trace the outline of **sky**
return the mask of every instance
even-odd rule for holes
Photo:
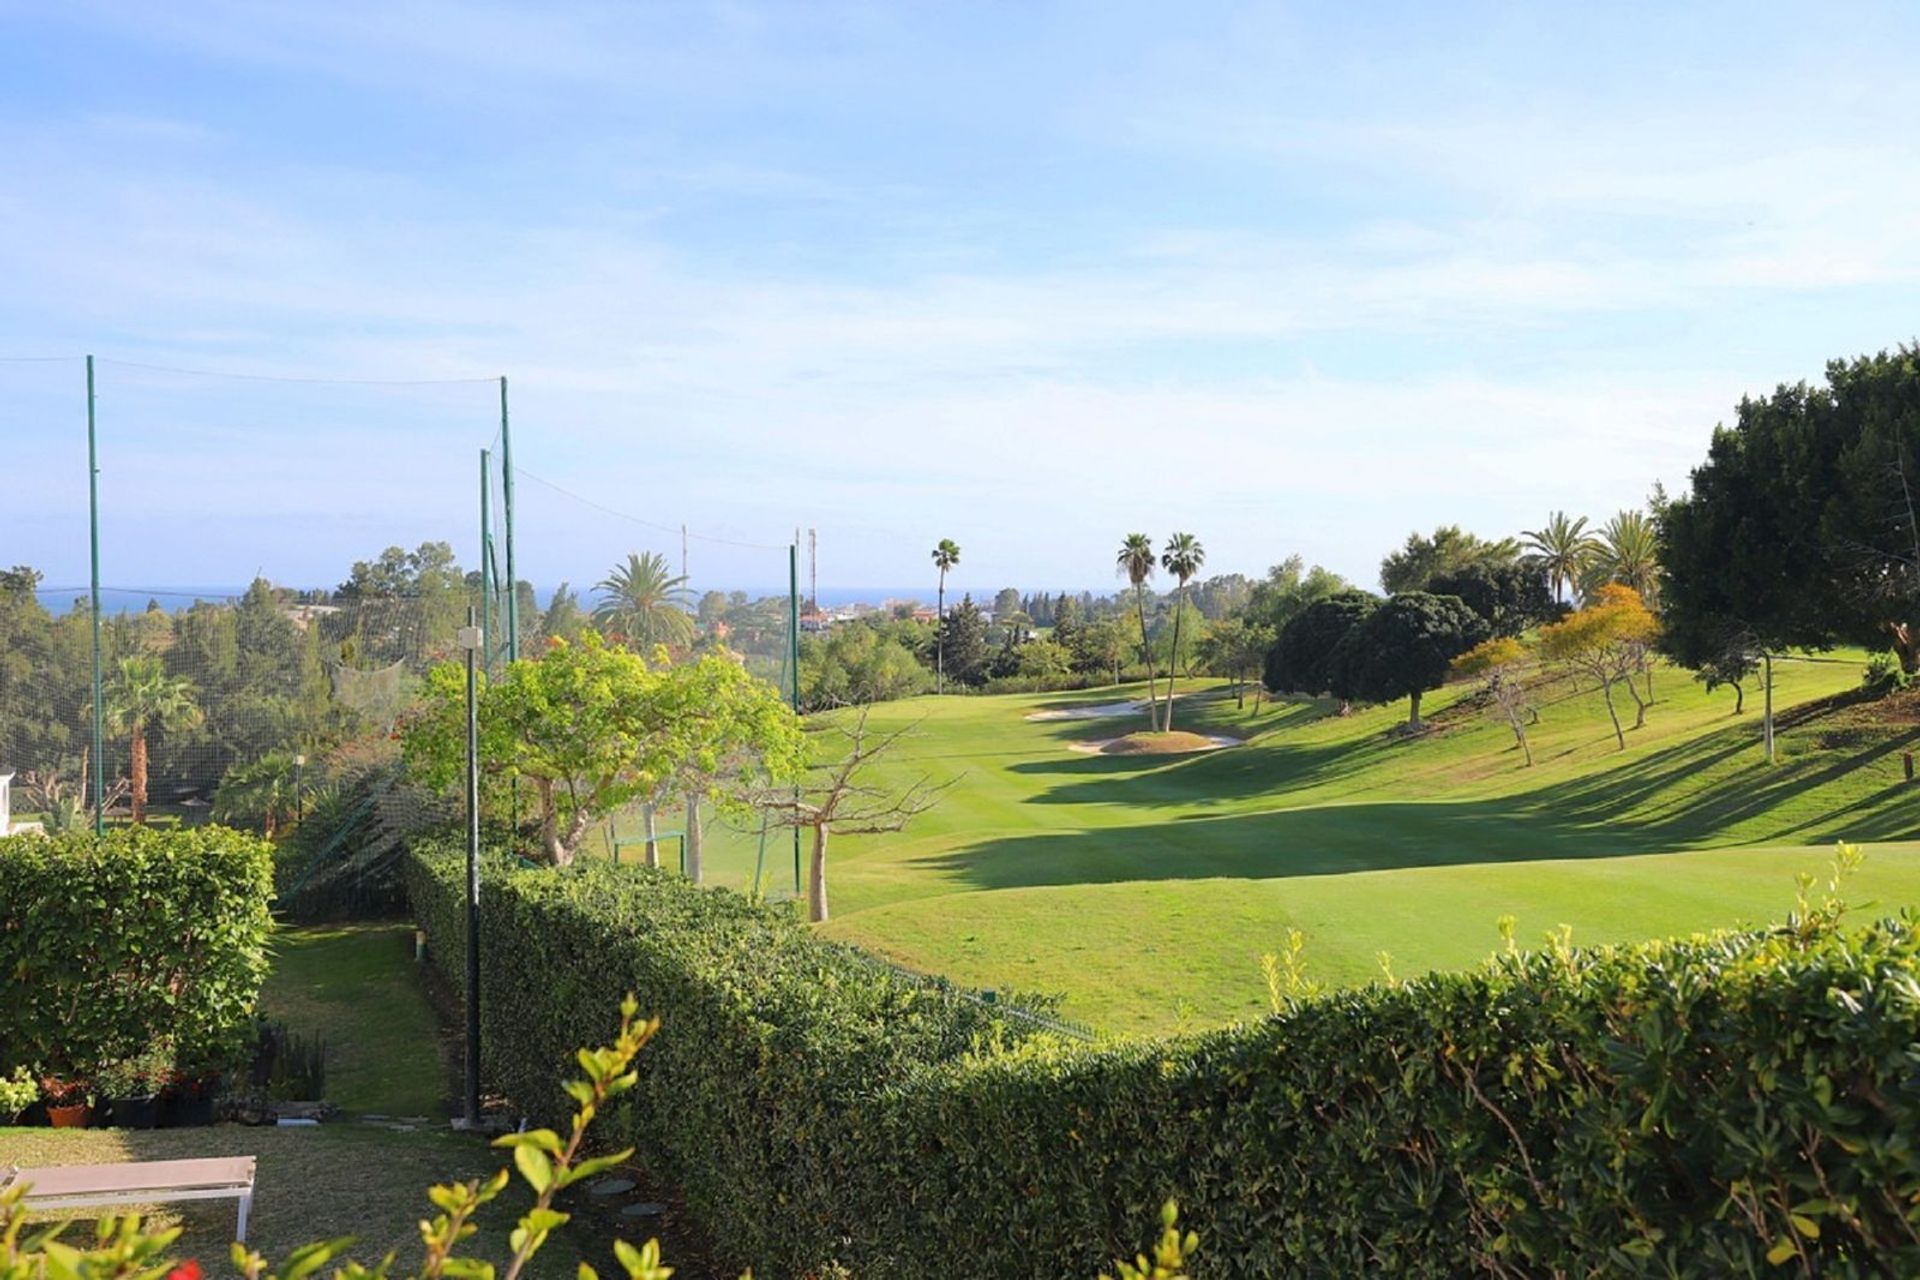
[[[33,3],[0,3],[0,562],[36,564],[56,586],[87,579],[85,353],[96,354],[103,581],[116,586],[332,581],[385,545],[445,539],[471,565],[479,535],[480,450],[498,445],[502,374],[508,381],[520,576],[589,584],[629,550],[687,551],[695,587],[760,588],[782,582],[794,529],[818,530],[820,586],[933,587],[929,550],[942,537],[963,547],[949,591],[1106,586],[1124,534],[1194,532],[1213,572],[1256,573],[1294,553],[1373,586],[1380,557],[1414,530],[1452,522],[1492,537],[1536,527],[1557,508],[1602,519],[1662,484],[1676,493],[1742,396],[1819,375],[1826,361],[1913,341],[1920,274],[1920,8],[1894,4],[790,4]]]

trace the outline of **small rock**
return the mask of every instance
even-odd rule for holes
[[[647,1217],[657,1217],[663,1214],[667,1208],[666,1204],[655,1202],[639,1202],[624,1207],[621,1211],[622,1216],[634,1218]]]
[[[598,1197],[606,1197],[626,1194],[634,1189],[636,1183],[631,1179],[615,1177],[603,1179],[591,1185],[589,1189],[591,1195]]]

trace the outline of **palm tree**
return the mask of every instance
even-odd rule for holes
[[[678,646],[691,644],[694,630],[685,575],[672,576],[666,557],[656,552],[630,553],[625,564],[614,566],[608,577],[595,585],[602,597],[593,610],[594,623],[603,631],[623,637],[628,646],[638,648],[659,644]]]
[[[1643,511],[1621,510],[1599,532],[1592,568],[1599,580],[1618,582],[1632,588],[1651,606],[1656,604],[1659,589],[1658,536],[1654,521]]]
[[[944,582],[948,571],[960,563],[961,549],[951,538],[942,538],[932,551],[931,557],[939,575],[936,626],[936,654],[937,692],[944,693]]]
[[[1597,540],[1585,531],[1589,520],[1584,516],[1570,520],[1564,512],[1555,510],[1542,530],[1523,532],[1524,546],[1534,561],[1546,572],[1557,601],[1564,588],[1578,588],[1598,547]]]
[[[131,656],[120,659],[104,691],[102,713],[106,731],[131,739],[131,788],[132,820],[137,824],[145,821],[148,801],[148,733],[193,728],[204,719],[191,684],[185,677],[169,676],[158,656]]]
[[[1170,655],[1168,693],[1162,731],[1171,732],[1174,694],[1174,682],[1179,662],[1179,645],[1185,586],[1204,564],[1205,554],[1203,547],[1190,533],[1176,532],[1169,538],[1160,564],[1177,579],[1172,650]]]
[[[1144,584],[1154,573],[1156,565],[1153,547],[1148,534],[1132,533],[1126,536],[1116,558],[1117,570],[1131,582],[1136,598],[1142,649],[1149,677],[1149,693],[1150,727],[1158,727],[1157,678],[1147,634],[1144,606]]]
[[[1639,510],[1621,510],[1600,531],[1592,566],[1596,584],[1609,581],[1620,583],[1633,589],[1651,609],[1657,609],[1660,573],[1658,558],[1658,531],[1652,518]],[[1648,700],[1653,699],[1653,662],[1649,659],[1643,664]],[[1644,707],[1639,713],[1644,718]]]

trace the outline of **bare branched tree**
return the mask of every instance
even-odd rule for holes
[[[807,732],[844,739],[845,747],[835,752],[815,751],[815,758],[830,757],[810,767],[806,781],[792,790],[769,787],[755,793],[754,802],[779,826],[810,829],[812,838],[808,893],[809,920],[819,923],[830,918],[826,862],[829,836],[899,832],[915,817],[929,810],[956,779],[936,785],[924,775],[903,790],[870,782],[864,776],[869,766],[917,728],[917,723],[883,734],[873,734],[868,727],[869,706],[863,704],[850,720],[840,716],[810,719]]]

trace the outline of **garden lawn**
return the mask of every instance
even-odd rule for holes
[[[262,1013],[286,1023],[293,1032],[322,1037],[328,1048],[327,1098],[348,1112],[446,1119],[449,1072],[441,1057],[438,1025],[415,968],[412,925],[384,923],[281,928],[275,935],[272,972],[262,994]]]
[[[1434,732],[1410,741],[1390,736],[1405,703],[1338,716],[1327,703],[1287,700],[1254,714],[1211,688],[1177,708],[1176,728],[1248,739],[1244,746],[1180,757],[1085,755],[1068,746],[1142,729],[1145,717],[1029,721],[1031,712],[1114,702],[1116,692],[918,699],[873,708],[875,728],[918,724],[881,773],[897,786],[923,774],[954,783],[937,808],[899,836],[836,838],[831,855],[832,935],[969,984],[1063,993],[1066,1014],[1114,1032],[1157,1032],[1257,1015],[1268,1006],[1260,955],[1280,948],[1290,927],[1304,932],[1309,974],[1338,985],[1379,976],[1383,951],[1397,975],[1475,963],[1498,945],[1497,919],[1515,915],[1522,946],[1566,923],[1578,944],[1622,941],[1780,919],[1794,906],[1796,874],[1825,875],[1836,839],[1876,842],[1848,897],[1889,911],[1920,902],[1920,850],[1906,842],[1920,823],[1920,788],[1902,782],[1900,752],[1913,745],[1917,726],[1849,727],[1846,714],[1783,715],[1779,764],[1766,764],[1759,745],[1758,694],[1737,717],[1729,690],[1708,695],[1686,672],[1660,669],[1647,721],[1619,751],[1597,689],[1543,688],[1540,723],[1530,730],[1537,766],[1524,769],[1507,727],[1460,703],[1465,685],[1427,696]],[[1785,710],[1858,687],[1858,661],[1778,662],[1775,700]],[[715,832],[707,859],[717,881],[744,886],[757,863],[755,834]],[[791,837],[776,831],[765,857],[769,890],[791,893]],[[1633,703],[1615,692],[1627,725]]]

